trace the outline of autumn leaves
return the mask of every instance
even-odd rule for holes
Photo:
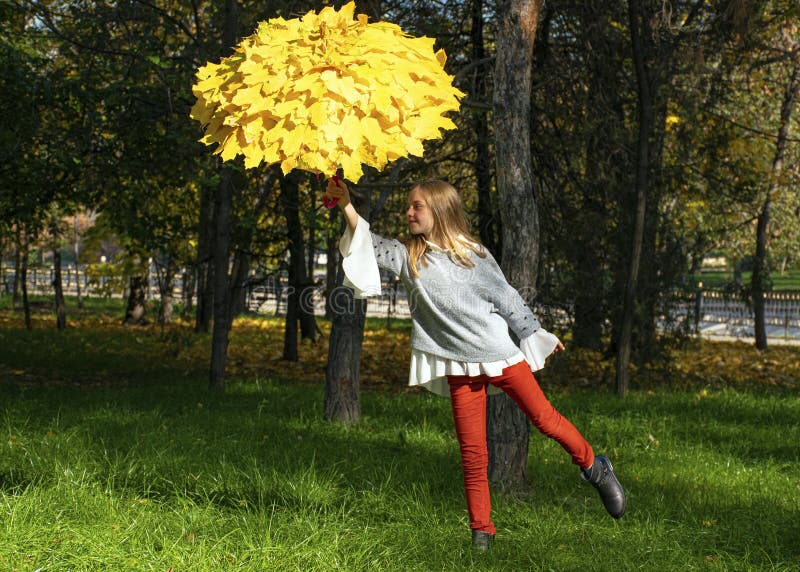
[[[452,85],[452,78],[443,69],[446,58],[443,52],[433,53],[434,39],[410,37],[394,24],[382,22],[369,24],[365,15],[354,16],[355,5],[351,2],[337,11],[330,7],[295,20],[276,18],[260,24],[255,34],[244,39],[231,57],[200,67],[193,91],[198,100],[190,114],[205,127],[205,136],[200,140],[208,145],[219,144],[215,150],[225,161],[243,154],[246,168],[279,163],[284,174],[296,168],[332,175],[341,166],[347,179],[356,181],[362,176],[362,163],[381,169],[387,162],[409,155],[422,156],[424,140],[441,138],[440,129],[455,129],[455,125],[445,114],[459,109],[459,99],[465,95]]]

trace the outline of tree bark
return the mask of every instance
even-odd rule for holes
[[[214,248],[214,292],[211,361],[209,373],[209,389],[224,391],[225,385],[225,374],[231,317],[230,312],[231,291],[229,285],[230,245],[230,232],[232,208],[233,182],[233,174],[231,169],[223,166],[221,179],[217,191],[215,206],[216,217]]]
[[[344,274],[341,258],[337,266],[336,287],[331,291],[330,302],[332,317],[326,373],[324,408],[324,415],[327,420],[351,424],[359,423],[361,414],[359,393],[360,381],[360,363],[367,305],[367,300],[356,300],[351,289],[343,285]],[[365,219],[369,222],[372,216],[369,189],[362,192],[351,192],[351,199],[357,211],[366,215]]]
[[[23,247],[22,245],[23,237],[20,225],[17,225],[15,234],[16,242],[15,246],[14,271],[14,277],[12,301],[12,307],[15,311],[19,304],[21,297],[21,273],[23,253]]]
[[[326,265],[325,311],[325,318],[330,321],[333,317],[333,313],[331,307],[331,295],[336,287],[336,283],[338,260],[338,238],[332,229],[329,229],[326,239],[326,252],[327,256]],[[330,209],[330,215],[335,221],[339,221],[339,213],[334,209]]]
[[[81,287],[80,270],[80,247],[78,237],[78,227],[77,216],[73,216],[74,257],[75,261],[75,273],[77,304],[77,308],[82,310],[84,306]]]
[[[491,159],[489,135],[488,109],[475,108],[470,110],[475,140],[475,153],[474,172],[476,181],[478,200],[478,228],[481,241],[491,252],[498,254],[499,262],[502,262],[502,254],[498,249],[498,226],[493,207],[491,191],[492,186]],[[472,61],[474,65],[471,97],[478,101],[485,101],[488,97],[486,70],[476,63],[486,59],[483,33],[484,23],[484,0],[472,0],[471,22]]]
[[[63,292],[63,286],[61,268],[61,250],[58,241],[58,221],[54,220],[51,225],[53,245],[53,258],[54,272],[53,276],[54,298],[57,330],[62,330],[66,329],[67,322],[66,317],[66,309]]]
[[[359,423],[361,413],[359,396],[360,376],[360,365],[367,300],[355,300],[352,289],[342,286],[344,273],[339,262],[337,285],[331,295],[331,309],[333,316],[330,337],[324,401],[324,415],[327,420],[350,424]]]
[[[123,325],[143,325],[147,323],[145,312],[145,304],[147,281],[146,277],[141,274],[136,276],[131,276],[129,280],[129,291],[125,317],[123,320]]]
[[[642,37],[650,33],[647,19],[639,0],[629,0],[629,21],[632,45],[632,53],[637,81],[638,109],[639,116],[635,176],[633,188],[636,203],[630,256],[626,278],[620,334],[617,350],[616,377],[616,390],[619,395],[625,395],[629,388],[629,368],[637,286],[643,241],[649,177],[648,175],[651,137],[653,125],[653,99],[651,91],[651,78],[646,67],[643,41]]]
[[[172,322],[174,303],[173,291],[175,275],[171,258],[168,254],[163,264],[156,260],[157,276],[160,300],[160,305],[158,319],[162,334],[167,326],[166,325]]]
[[[21,234],[24,241],[21,247],[20,273],[19,271],[24,319],[26,329],[31,330],[32,326],[30,308],[30,303],[28,295],[27,282],[29,244],[30,238],[27,233],[23,230]]]
[[[582,193],[579,205],[568,215],[574,222],[574,242],[568,248],[574,272],[575,295],[574,308],[573,345],[598,351],[603,348],[604,325],[609,306],[606,302],[607,289],[604,285],[607,262],[609,217],[608,194],[618,183],[619,174],[626,172],[626,165],[621,164],[619,150],[624,145],[613,134],[624,132],[625,117],[620,95],[624,90],[618,70],[607,62],[622,60],[621,47],[611,23],[614,18],[608,18],[608,6],[595,3],[581,3],[578,7],[582,44],[587,63],[586,126],[588,130],[585,149],[586,165],[581,187]]]
[[[250,254],[239,249],[235,254],[234,263],[232,294],[232,304],[231,313],[232,317],[242,314],[247,312],[247,281],[250,271]]]
[[[183,319],[188,320],[191,315],[196,283],[196,269],[189,268],[183,272],[182,281],[182,299],[183,307],[181,315]]]
[[[197,298],[195,332],[209,332],[212,318],[214,291],[214,267],[213,263],[214,241],[214,200],[212,190],[208,187],[204,187],[201,192],[199,229],[198,234],[197,288]]]
[[[751,285],[755,323],[755,345],[759,350],[768,350],[764,296],[767,280],[769,276],[768,253],[769,226],[770,222],[773,196],[777,191],[779,186],[779,180],[783,167],[784,156],[792,115],[800,90],[800,60],[796,59],[787,85],[781,110],[781,121],[776,142],[776,149],[771,168],[770,181],[767,191],[766,197],[758,216],[756,236],[756,248],[753,271],[751,277]]]
[[[535,36],[542,0],[505,0],[500,3],[498,14],[497,53],[495,65],[495,86],[493,99],[497,182],[500,201],[500,212],[503,230],[502,268],[510,284],[516,288],[529,304],[533,302],[538,268],[539,226],[538,213],[533,183],[533,174],[529,136],[531,76]],[[526,417],[506,395],[489,397],[487,408],[487,436],[490,460],[489,479],[499,489],[508,491],[521,490],[527,486],[527,461],[529,429]]]
[[[220,182],[217,188],[216,198],[214,206],[215,217],[214,248],[214,291],[211,360],[209,372],[209,388],[218,391],[225,391],[225,372],[231,322],[231,300],[232,294],[229,273],[231,244],[230,244],[234,178],[235,174],[232,168],[223,165]],[[237,0],[225,0],[225,17],[223,29],[223,54],[230,53],[239,36],[239,9]]]

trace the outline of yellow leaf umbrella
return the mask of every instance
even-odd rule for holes
[[[275,18],[259,24],[256,33],[244,39],[231,56],[199,68],[193,91],[198,100],[189,114],[206,128],[201,142],[218,145],[214,152],[226,161],[242,154],[246,168],[279,163],[284,175],[296,167],[318,173],[334,173],[341,167],[346,178],[356,182],[363,174],[362,163],[381,169],[390,161],[410,155],[422,156],[424,140],[441,138],[440,129],[453,129],[456,125],[444,114],[457,110],[463,93],[452,86],[452,78],[443,69],[446,57],[443,51],[433,52],[434,38],[407,36],[398,25],[385,22],[368,23],[366,14],[354,16],[355,4],[351,2],[337,11],[329,7],[296,19]]]

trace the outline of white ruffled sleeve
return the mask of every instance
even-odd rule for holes
[[[541,328],[531,335],[525,338],[520,341],[520,347],[532,371],[537,371],[544,368],[546,358],[551,355],[559,342],[559,340],[555,335]]]
[[[356,299],[361,299],[371,296],[377,296],[381,294],[381,285],[380,274],[374,250],[368,222],[359,216],[355,231],[348,226],[339,241],[339,250],[343,258],[343,268],[345,275],[342,283],[346,286],[352,288]]]

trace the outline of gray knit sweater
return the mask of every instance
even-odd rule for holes
[[[386,238],[370,232],[378,266],[390,270],[399,276],[406,289],[412,318],[412,348],[445,358],[467,362],[490,362],[509,358],[519,352],[519,348],[509,335],[509,328],[521,341],[540,328],[540,323],[516,289],[509,285],[496,261],[487,250],[485,259],[471,253],[474,268],[462,268],[454,263],[446,251],[426,251],[427,266],[418,263],[419,279],[411,276],[408,250],[400,241]]]

